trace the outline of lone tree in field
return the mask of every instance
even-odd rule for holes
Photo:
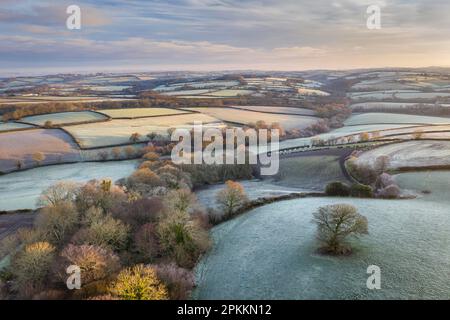
[[[225,215],[232,215],[235,211],[237,209],[243,205],[248,199],[245,192],[243,187],[240,183],[228,180],[226,183],[226,188],[218,192],[216,196],[218,204],[222,209]]]
[[[368,223],[367,218],[359,214],[357,209],[353,206],[348,204],[337,204],[321,207],[313,214],[313,222],[317,224],[317,237],[322,244],[321,251],[333,254],[346,254],[351,252],[351,247],[345,243],[345,239],[352,236],[356,237],[360,235],[368,234]]]
[[[41,165],[41,164],[45,159],[46,158],[44,154],[41,152],[37,152],[32,155],[32,159],[36,162],[37,165]]]
[[[136,133],[131,134],[131,135],[129,139],[131,142],[135,143],[139,141],[141,137],[141,135],[140,134],[136,132]]]

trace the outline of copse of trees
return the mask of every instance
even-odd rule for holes
[[[357,161],[357,157],[353,156],[346,161],[346,166],[349,172],[354,178],[361,183],[353,186],[351,193],[353,196],[362,197],[370,197],[375,196],[383,198],[399,198],[401,195],[401,190],[397,184],[388,172],[390,167],[390,156],[382,155],[375,159],[375,160],[372,164],[366,163],[360,163]]]
[[[147,299],[188,298],[194,284],[191,269],[201,255],[208,249],[210,242],[207,228],[195,198],[189,189],[172,189],[160,197],[144,197],[135,191],[112,184],[110,180],[88,182],[84,185],[58,183],[44,192],[39,203],[44,206],[39,212],[34,227],[21,230],[1,241],[2,255],[11,254],[11,265],[2,273],[0,282],[7,280],[12,284],[6,287],[9,297],[43,299]],[[69,265],[78,265],[82,273],[82,289],[73,291],[63,289],[67,275],[65,271]],[[152,267],[140,265],[152,263]]]

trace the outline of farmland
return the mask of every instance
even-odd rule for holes
[[[346,126],[364,125],[379,124],[443,124],[450,123],[450,118],[431,117],[423,116],[405,115],[401,114],[381,113],[366,113],[362,114],[355,115],[345,121]]]
[[[5,123],[6,122],[0,122],[0,132],[4,131],[8,131],[22,129],[33,128],[33,126],[31,125],[20,123],[13,122],[9,122]]]
[[[89,111],[81,111],[79,112],[66,112],[56,113],[41,115],[31,116],[25,117],[21,119],[22,122],[29,123],[35,125],[42,126],[48,121],[53,125],[64,125],[73,123],[92,122],[105,121],[109,118],[98,113],[93,112]]]
[[[197,267],[197,288],[193,296],[198,299],[429,299],[446,297],[450,289],[448,239],[450,228],[449,204],[444,202],[431,205],[424,195],[423,199],[405,200],[379,200],[344,198],[310,198],[284,201],[254,209],[244,215],[213,228],[214,246]],[[315,225],[311,223],[312,213],[320,206],[344,202],[355,205],[369,221],[370,233],[354,244],[356,252],[351,257],[325,256],[316,253]],[[367,290],[365,285],[368,260],[385,270],[383,290]],[[427,290],[417,290],[426,286]]]
[[[99,111],[99,112],[104,114],[114,119],[130,119],[148,117],[152,117],[172,115],[181,114],[186,113],[186,111],[179,110],[166,108],[128,108],[126,109],[103,109]]]
[[[7,172],[16,170],[18,161],[22,161],[22,168],[28,168],[36,165],[36,160],[33,160],[33,155],[40,152],[44,157],[41,164],[54,164],[66,162],[71,162],[79,160],[79,154],[78,149],[71,137],[61,130],[55,129],[38,129],[13,132],[0,133],[0,172]]]
[[[213,239],[213,246],[201,259],[195,269],[197,286],[190,299],[424,299],[446,297],[450,289],[448,239],[450,228],[448,192],[450,160],[450,104],[450,79],[444,74],[417,70],[381,70],[221,73],[156,73],[32,76],[1,80],[0,114],[15,121],[0,122],[0,204],[0,210],[36,209],[40,193],[53,184],[63,181],[87,182],[92,179],[109,178],[114,181],[130,176],[142,162],[142,155],[147,153],[145,166],[149,166],[155,175],[155,186],[137,184],[130,179],[120,181],[130,203],[139,198],[164,197],[181,186],[190,188],[190,181],[180,185],[177,169],[168,164],[171,145],[166,138],[172,128],[191,128],[195,122],[218,128],[252,126],[261,120],[267,124],[278,123],[286,132],[279,144],[279,166],[278,172],[270,176],[259,176],[257,166],[243,169],[200,167],[196,173],[204,182],[195,181],[192,191],[201,203],[192,207],[215,225],[209,232]],[[353,204],[369,220],[369,235],[349,242],[355,250],[347,256],[324,255],[317,250],[316,226],[311,223],[312,214],[318,207],[338,203]],[[227,215],[216,194],[225,188],[227,179],[238,181],[251,201],[232,214]],[[354,189],[357,178],[370,189],[374,198],[330,198],[323,192],[330,182],[342,182]],[[403,200],[381,199],[376,161],[381,157],[387,159],[382,172],[390,175],[400,188],[398,197]],[[379,265],[383,271],[383,290],[366,290],[367,263]],[[29,215],[10,220],[10,213],[5,216],[10,230],[33,223]],[[375,182],[365,181],[354,172],[361,170],[374,171]],[[23,103],[49,103],[37,109]],[[98,104],[80,104],[91,100],[104,101]],[[58,105],[57,101],[71,102],[66,106]],[[257,147],[251,146],[250,151],[262,152]],[[349,165],[354,160],[355,171]],[[17,110],[11,103],[21,105]]]
[[[308,116],[285,115],[281,114],[272,114],[243,110],[232,110],[232,112],[226,108],[186,108],[189,110],[203,113],[226,122],[236,123],[244,125],[252,123],[261,120],[269,124],[276,122],[280,123],[282,127],[288,130],[296,128],[304,128],[316,122],[319,118]]]
[[[167,135],[167,130],[174,127],[189,127],[196,121],[200,121],[204,124],[214,124],[221,125],[220,121],[207,115],[199,114],[189,114],[191,113],[172,116],[165,116],[144,118],[132,119],[118,119],[101,123],[87,124],[64,127],[68,132],[73,135],[83,148],[92,148],[110,146],[130,143],[130,137],[133,133],[137,133],[141,135],[140,141],[148,141],[146,135],[153,132],[160,134]]]
[[[241,109],[252,111],[261,112],[275,113],[286,114],[299,115],[314,116],[317,114],[314,110],[303,108],[284,107],[274,106],[231,106],[232,108]]]
[[[390,157],[390,163],[389,168],[392,170],[397,170],[402,168],[441,167],[446,167],[450,166],[450,141],[430,141],[423,140],[419,141],[411,141],[382,146],[363,153],[358,157],[357,163],[364,163],[372,165],[377,157],[381,155],[385,155]]]
[[[83,183],[93,179],[109,178],[115,181],[131,174],[137,166],[137,161],[133,160],[122,161],[99,163],[86,162],[73,164],[65,164],[32,169],[27,171],[11,173],[0,177],[0,193],[3,197],[0,197],[0,211],[8,210],[33,209],[37,206],[36,202],[43,191],[50,186],[60,181],[69,181]]]

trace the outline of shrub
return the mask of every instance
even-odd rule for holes
[[[53,126],[53,125],[52,121],[48,120],[46,122],[45,120],[44,127],[45,128],[52,128]]]
[[[79,290],[74,290],[72,298],[78,300],[85,299],[89,299],[90,297],[94,297],[108,295],[109,293],[110,280],[97,280],[99,281],[95,281],[85,284],[82,283],[81,289]]]
[[[77,207],[80,212],[84,212],[93,207],[101,208],[105,213],[110,211],[112,207],[113,208],[118,206],[122,203],[127,201],[128,197],[124,190],[120,187],[112,184],[110,180],[101,180],[103,181],[92,180],[79,189],[80,190],[76,198],[76,203]]]
[[[120,268],[120,264],[118,256],[114,254],[111,250],[91,245],[82,245],[78,246],[70,244],[62,251],[61,256],[63,259],[62,266],[64,271],[67,266],[72,265],[76,265],[80,267],[81,271],[81,278],[83,285],[91,282],[109,277],[112,273],[117,272]]]
[[[46,207],[41,210],[37,218],[36,225],[37,229],[42,233],[46,240],[56,245],[62,243],[75,229],[78,224],[79,220],[78,221],[79,215],[75,207],[71,202],[57,202],[56,205]]]
[[[37,165],[41,165],[41,164],[46,158],[45,154],[41,152],[37,152],[32,155],[32,159],[36,162]]]
[[[143,157],[143,159],[150,161],[157,161],[159,159],[159,155],[157,153],[153,152],[147,152]]]
[[[219,191],[216,196],[217,201],[219,205],[223,211],[226,215],[231,215],[240,207],[248,201],[248,199],[245,193],[243,186],[237,182],[227,181],[225,189]]]
[[[372,198],[373,196],[373,190],[370,186],[362,184],[356,183],[357,184],[353,184],[350,188],[350,194],[352,197],[367,198]]]
[[[162,186],[163,184],[161,180],[157,174],[151,170],[147,168],[137,169],[130,177],[129,180],[130,180],[132,184],[143,184],[148,185],[154,187],[158,186]]]
[[[200,255],[202,253],[206,251],[210,243],[208,233],[197,224],[187,213],[179,212],[170,212],[160,222],[157,227],[157,231],[161,247],[165,255],[166,255],[176,261],[179,266],[186,267],[192,267]]]
[[[139,256],[143,260],[141,261],[149,262],[153,261],[158,255],[160,253],[160,249],[158,237],[156,230],[155,224],[149,223],[148,224],[142,225],[136,233],[134,237],[134,241],[135,247]]]
[[[332,182],[328,184],[327,185],[325,191],[326,194],[330,196],[349,196],[350,194],[350,187],[345,184],[341,182]]]
[[[375,185],[376,189],[382,189],[390,185],[395,184],[395,182],[391,175],[390,175],[386,173],[381,173],[383,174],[379,175],[376,181]]]
[[[75,200],[78,193],[79,188],[80,188],[79,184],[71,182],[59,182],[44,190],[39,198],[38,203],[39,206],[46,206],[57,205],[58,203],[71,201]]]
[[[350,236],[356,236],[368,233],[368,223],[366,218],[358,213],[357,209],[354,206],[346,204],[337,204],[335,205],[328,205],[320,208],[315,212],[313,214],[313,220],[317,225],[317,236],[319,240],[323,245],[321,249],[324,252],[335,254],[349,253],[352,249],[344,243],[345,239]]]
[[[352,157],[346,161],[346,166],[350,173],[354,178],[362,183],[370,185],[374,183],[379,175],[376,170],[371,167],[370,165],[364,164],[359,164],[357,163],[357,159],[356,157]]]
[[[393,184],[390,185],[384,188],[379,191],[378,195],[383,198],[387,198],[392,199],[399,198],[401,193],[400,189],[397,185]]]
[[[17,254],[13,259],[11,267],[12,272],[16,279],[16,285],[22,295],[30,296],[40,289],[44,287],[44,282],[50,270],[54,257],[55,248],[49,242],[37,242],[32,244],[26,245],[23,251]]]
[[[20,244],[20,240],[16,234],[11,234],[0,240],[0,260],[7,255],[15,252]]]
[[[109,215],[90,221],[90,225],[78,231],[73,237],[72,241],[77,244],[85,244],[99,246],[106,248],[110,248],[116,251],[119,251],[125,249],[128,243],[129,227],[119,220],[115,219]]]
[[[390,157],[386,155],[381,155],[376,158],[374,164],[374,169],[379,175],[387,171],[390,165]]]
[[[51,289],[50,290],[46,290],[34,295],[33,294],[32,300],[62,300],[65,298],[66,294],[64,291]]]
[[[150,198],[144,198],[136,200],[130,203],[126,203],[121,206],[117,208],[112,210],[112,214],[126,223],[134,227],[138,227],[143,225],[147,223],[155,222],[158,218],[160,213],[163,208],[163,201],[158,197],[154,197]]]
[[[146,267],[142,265],[137,265],[133,267],[122,270],[113,284],[110,289],[111,294],[125,300],[164,300],[168,299],[168,295],[167,288],[159,280],[154,269],[150,267]]]
[[[156,271],[158,278],[162,280],[166,285],[169,292],[169,296],[171,300],[185,300],[189,299],[191,293],[194,287],[195,283],[193,272],[187,269],[181,268],[173,263],[168,264],[154,265],[153,267]]]
[[[166,208],[172,211],[177,211],[190,213],[194,209],[197,204],[197,198],[194,193],[193,193],[188,189],[180,189],[171,191],[165,196],[164,201]]]

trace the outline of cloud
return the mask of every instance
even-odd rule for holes
[[[82,13],[82,31],[68,31],[65,27],[67,2],[43,0],[37,5],[30,5],[31,1],[9,0],[0,2],[0,38],[2,42],[0,49],[0,61],[48,64],[69,62],[74,64],[129,64],[138,63],[159,66],[177,65],[260,66],[267,68],[304,68],[327,67],[336,68],[400,65],[449,64],[450,40],[442,31],[450,26],[450,3],[446,0],[282,0],[126,0],[78,0]],[[381,6],[382,29],[373,31],[366,28],[366,7],[374,2]]]

